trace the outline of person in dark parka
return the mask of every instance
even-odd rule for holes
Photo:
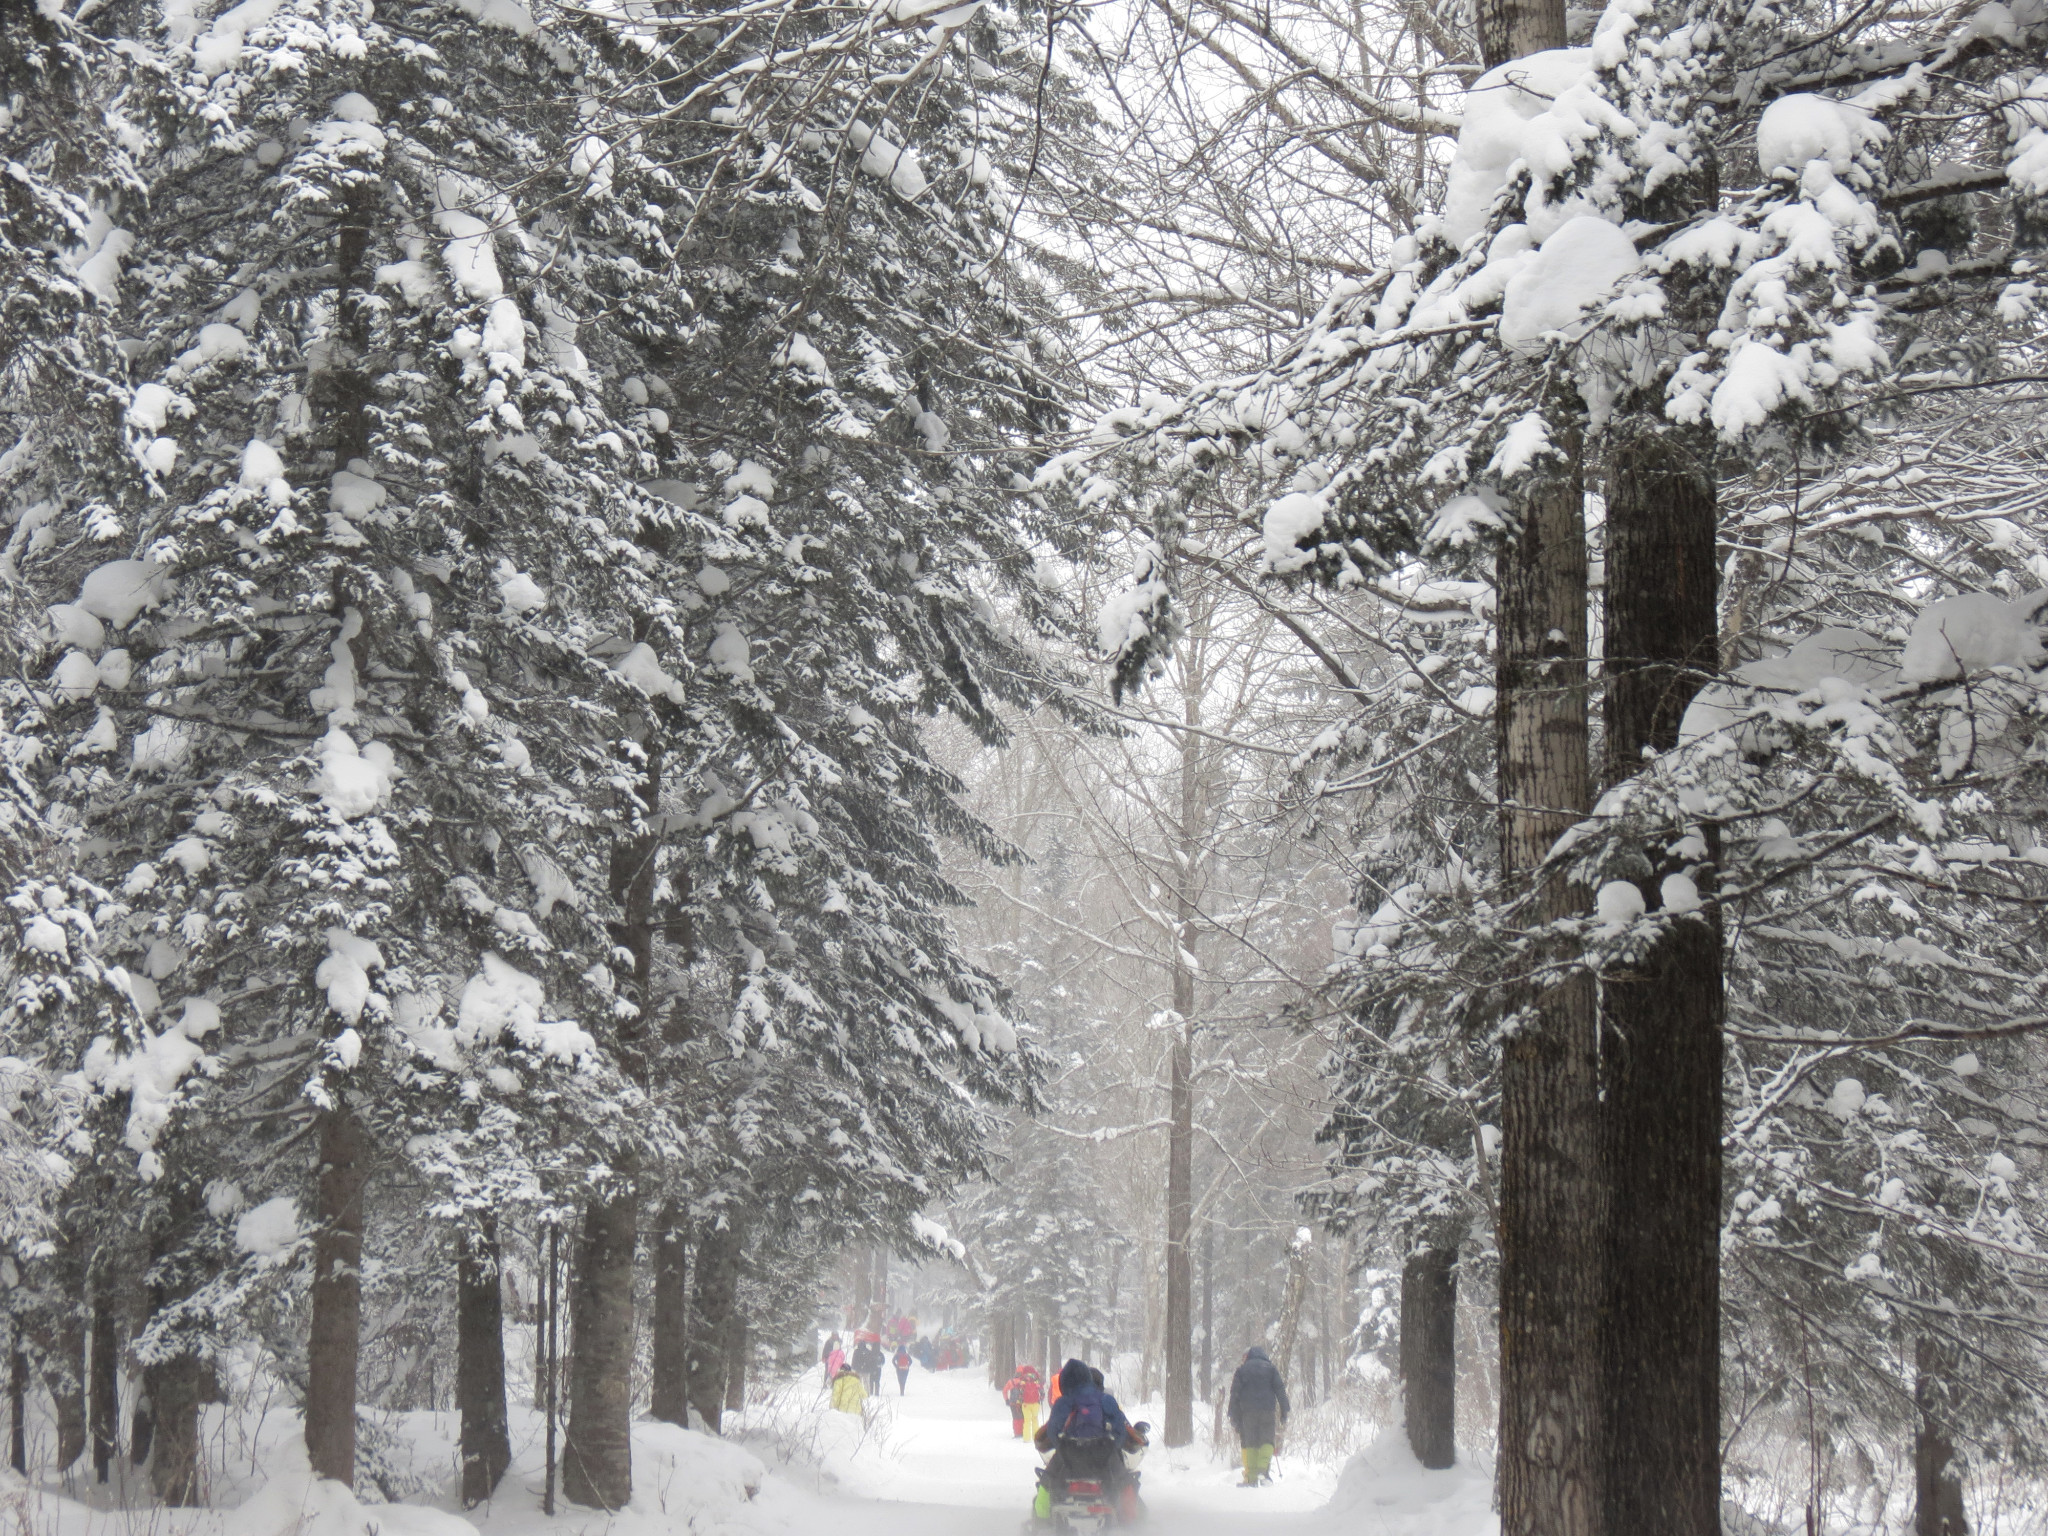
[[[1278,1427],[1284,1425],[1291,1410],[1281,1374],[1262,1347],[1252,1346],[1232,1377],[1227,1407],[1228,1415],[1240,1438],[1243,1463],[1243,1487],[1269,1481]]]

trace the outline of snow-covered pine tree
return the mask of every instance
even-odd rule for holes
[[[605,798],[640,775],[614,721],[645,708],[643,692],[601,650],[623,613],[670,609],[634,540],[649,519],[570,329],[567,272],[506,288],[470,174],[484,151],[446,123],[448,60],[421,36],[439,29],[464,68],[503,68],[494,30],[437,7],[372,19],[367,9],[255,5],[207,19],[173,11],[159,76],[139,79],[127,110],[148,145],[149,202],[99,245],[114,322],[131,340],[130,454],[91,465],[93,501],[66,507],[55,527],[85,536],[26,569],[40,596],[56,601],[53,682],[14,688],[11,724],[39,744],[46,812],[69,830],[51,874],[13,898],[36,937],[12,997],[12,1035],[129,1103],[127,1161],[146,1184],[196,1146],[293,1191],[276,1149],[319,1137],[307,1435],[316,1471],[351,1478],[361,1181],[370,1159],[420,1147],[418,1111],[442,1085],[450,1134],[572,1061],[564,1123],[591,1153],[637,1141],[629,1094],[595,1066],[621,1015],[607,981]],[[217,1178],[201,1208],[216,1226],[234,1219],[239,1183]],[[264,1255],[279,1250],[290,1207],[240,1233]],[[526,75],[558,67],[542,41],[516,62]],[[528,364],[524,303],[545,317]],[[584,182],[565,147],[555,169],[573,192]]]
[[[608,1504],[626,1497],[626,1348],[636,1172],[665,1132],[631,1111],[650,1079],[656,940],[684,940],[727,976],[705,1032],[732,1050],[781,1049],[783,1083],[811,1074],[848,1129],[824,1123],[812,1156],[904,1215],[975,1160],[980,1124],[958,1093],[1014,1098],[1023,1082],[997,990],[956,952],[931,827],[994,852],[916,739],[920,714],[949,706],[996,735],[996,705],[1060,695],[1031,653],[1031,629],[1061,623],[1059,601],[1030,578],[1051,522],[1016,514],[1003,458],[1054,405],[1031,351],[1031,284],[1005,253],[1012,177],[1028,162],[1015,118],[978,126],[971,96],[1027,85],[1016,24],[957,16],[886,29],[916,66],[876,129],[858,92],[801,122],[724,96],[726,86],[791,82],[740,70],[700,35],[512,7],[355,10],[255,4],[211,17],[174,7],[158,83],[136,93],[155,201],[101,264],[142,263],[118,320],[134,339],[136,466],[98,465],[109,502],[134,518],[134,559],[86,594],[134,643],[104,672],[82,621],[62,686],[17,698],[21,728],[83,758],[127,746],[128,682],[165,718],[137,759],[163,792],[118,804],[87,868],[128,893],[73,962],[107,991],[109,1018],[54,1035],[41,992],[21,991],[16,1022],[52,1060],[79,1060],[93,1034],[128,1035],[103,1080],[118,1095],[150,1050],[177,1056],[174,1128],[150,1154],[172,1162],[205,1097],[226,1084],[297,1140],[305,1113],[291,1093],[312,1049],[325,1207],[315,1243],[316,1467],[346,1471],[352,1295],[362,1159],[405,1146],[475,1234],[497,1201],[538,1198],[535,1169],[592,1188],[583,1298],[569,1491]],[[204,984],[237,1038],[192,1079],[206,1007],[169,1048],[127,1013],[144,965],[106,972],[135,946],[173,992]],[[677,67],[659,90],[722,77],[714,110],[675,112],[641,69],[651,51]],[[572,1137],[535,1141],[522,1094],[546,1092]],[[614,1065],[541,1082],[513,1068],[546,1055]],[[37,569],[44,596],[71,596],[87,560]],[[737,143],[761,177],[709,197]],[[926,180],[905,122],[956,163]],[[220,1178],[205,1209],[217,1235],[240,1189]],[[232,1009],[260,995],[269,1025],[249,1039]],[[72,796],[115,793],[82,769],[57,781]],[[676,174],[710,146],[710,186]]]

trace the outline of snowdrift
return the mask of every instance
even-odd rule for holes
[[[1426,1470],[1416,1459],[1402,1430],[1389,1429],[1347,1463],[1323,1519],[1330,1529],[1356,1536],[1499,1536],[1499,1519],[1492,1507],[1493,1470],[1489,1464],[1464,1462],[1443,1471]]]

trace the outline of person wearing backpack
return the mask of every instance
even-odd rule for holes
[[[892,1361],[899,1381],[899,1396],[907,1395],[907,1381],[914,1359],[907,1345],[899,1344]]]
[[[1126,1483],[1121,1452],[1127,1446],[1144,1445],[1144,1435],[1132,1426],[1114,1398],[1104,1391],[1101,1375],[1077,1359],[1069,1359],[1058,1374],[1060,1393],[1044,1426],[1035,1433],[1034,1444],[1042,1453],[1051,1452],[1051,1459],[1040,1474],[1040,1487],[1034,1503],[1034,1517],[1049,1518],[1054,1488],[1063,1488],[1070,1476],[1095,1476],[1122,1503],[1121,1486]]]
[[[1023,1409],[1024,1373],[1027,1368],[1020,1366],[1003,1388],[1003,1399],[1012,1416],[1013,1438],[1022,1439],[1024,1430]]]

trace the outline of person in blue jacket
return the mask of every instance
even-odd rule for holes
[[[1033,1442],[1041,1452],[1052,1452],[1052,1459],[1040,1474],[1041,1485],[1034,1504],[1035,1517],[1049,1518],[1053,1488],[1064,1486],[1070,1476],[1094,1474],[1108,1487],[1129,1484],[1123,1473],[1122,1448],[1146,1444],[1142,1428],[1131,1425],[1116,1399],[1105,1391],[1103,1374],[1077,1359],[1069,1359],[1059,1373],[1060,1396]],[[1116,1496],[1124,1503],[1136,1503],[1118,1487]]]

